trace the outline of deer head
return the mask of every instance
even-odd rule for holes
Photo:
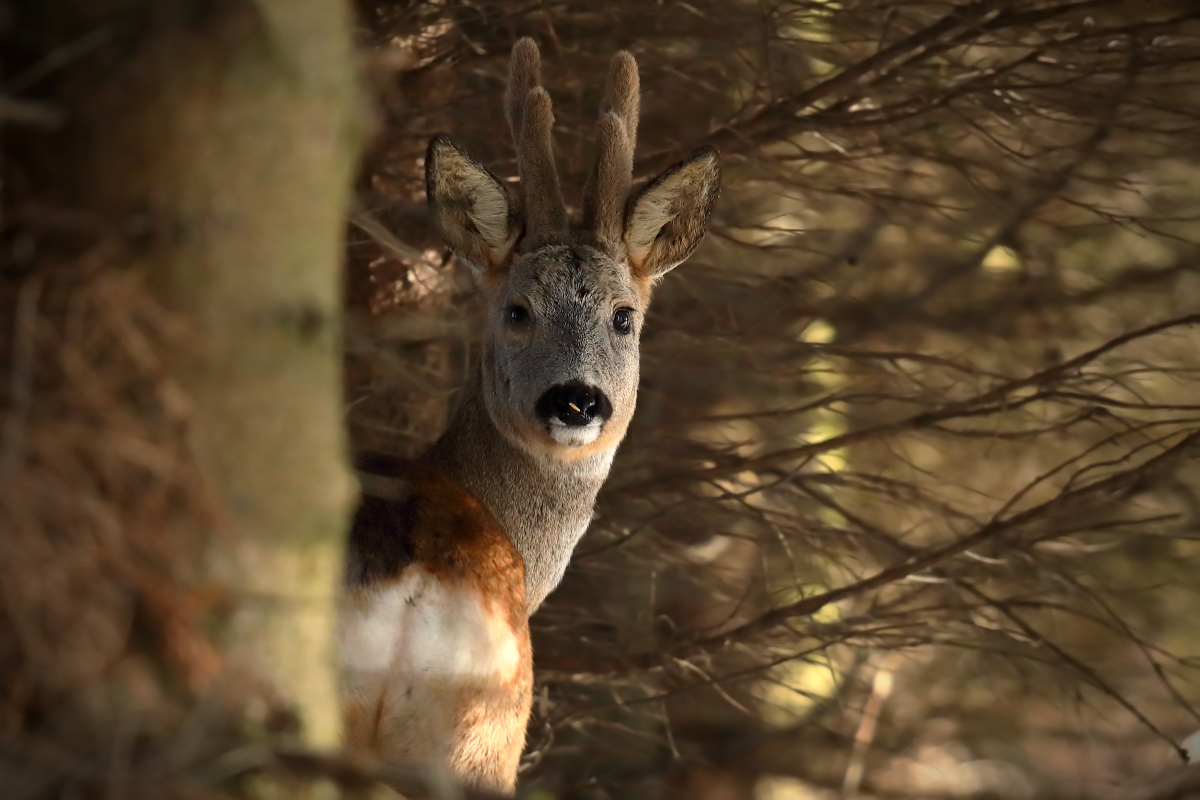
[[[635,192],[630,190],[639,108],[639,83],[636,63],[628,52],[619,52],[613,60],[598,124],[597,156],[584,192],[581,217],[574,224],[568,217],[553,158],[551,99],[540,83],[540,56],[534,41],[525,37],[513,48],[506,99],[507,117],[517,153],[519,192],[512,197],[504,184],[443,134],[432,139],[426,157],[427,200],[447,245],[470,267],[485,292],[487,315],[482,357],[482,385],[487,414],[504,437],[528,453],[567,463],[616,449],[634,412],[639,376],[639,339],[654,283],[693,253],[706,232],[719,187],[717,153],[711,148],[698,149]]]

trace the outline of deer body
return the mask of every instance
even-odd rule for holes
[[[637,66],[626,52],[615,57],[599,125],[599,149],[577,225],[570,225],[553,164],[550,99],[539,83],[539,56],[531,39],[515,46],[506,98],[521,180],[520,198],[511,198],[504,184],[443,136],[433,138],[426,159],[428,201],[448,246],[472,269],[484,292],[488,317],[479,363],[443,436],[415,463],[372,454],[359,457],[364,493],[351,533],[339,634],[347,744],[385,760],[443,767],[465,783],[506,792],[513,788],[532,698],[532,666],[527,619],[562,578],[573,548],[592,518],[594,503],[632,416],[637,396],[640,331],[654,281],[690,255],[704,235],[719,183],[713,150],[698,150],[631,196],[632,162],[638,112]]]
[[[488,509],[455,481],[430,466],[372,454],[358,456],[358,468],[373,477],[375,494],[364,494],[352,528],[339,628],[343,712],[347,747],[390,761],[444,768],[488,788],[511,788],[525,735],[532,691],[532,671],[522,560]]]

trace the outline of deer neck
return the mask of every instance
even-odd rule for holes
[[[529,452],[507,439],[495,425],[485,408],[482,371],[478,368],[465,388],[447,429],[422,459],[444,471],[485,503],[504,529],[525,562],[527,607],[531,615],[561,580],[575,546],[592,519],[596,497],[609,472],[615,448],[570,463]]]

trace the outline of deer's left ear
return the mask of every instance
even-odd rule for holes
[[[657,279],[689,257],[704,237],[719,191],[719,167],[716,149],[703,146],[658,176],[632,197],[627,207],[624,229],[624,241],[633,271],[651,279]]]

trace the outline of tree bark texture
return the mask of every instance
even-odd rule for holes
[[[65,48],[88,37],[103,44],[61,76],[56,94],[67,111],[56,180],[68,198],[117,225],[136,246],[130,268],[143,272],[156,293],[188,326],[187,344],[174,363],[191,402],[201,463],[226,521],[212,538],[203,572],[228,597],[233,611],[217,634],[229,671],[251,677],[299,711],[309,744],[333,745],[338,735],[331,646],[333,604],[353,489],[345,457],[340,391],[340,267],[345,214],[366,116],[355,67],[349,10],[340,0],[177,0],[135,3],[59,0],[42,10]]]

